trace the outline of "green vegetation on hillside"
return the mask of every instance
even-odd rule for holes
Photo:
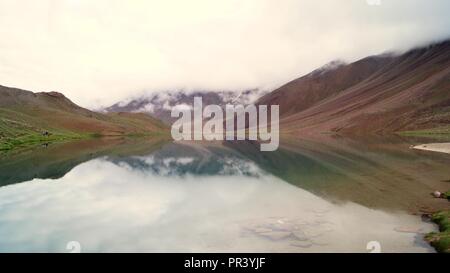
[[[38,128],[27,123],[8,119],[0,116],[0,152],[4,152],[10,150],[20,148],[24,148],[40,144],[53,142],[87,138],[96,136],[94,134],[78,133],[60,130],[47,130],[43,128]]]

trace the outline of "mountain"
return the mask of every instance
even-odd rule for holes
[[[328,132],[337,132],[345,134],[388,133],[401,131],[432,130],[443,127],[445,132],[449,132],[450,122],[450,40],[411,50],[403,54],[386,54],[368,57],[352,63],[334,62],[286,84],[259,99],[256,104],[280,104],[280,129],[286,132],[296,134],[304,134]]]
[[[9,150],[16,146],[25,146],[43,141],[60,139],[79,138],[96,135],[111,136],[138,134],[151,134],[163,132],[168,128],[157,120],[148,115],[140,113],[114,113],[106,114],[94,112],[76,105],[62,94],[57,92],[43,92],[35,93],[19,89],[0,86],[0,150]]]
[[[205,91],[186,92],[184,91],[173,91],[163,92],[145,95],[117,103],[102,110],[108,113],[121,112],[126,112],[147,113],[169,125],[177,119],[171,117],[171,109],[174,107],[192,107],[193,103],[194,97],[202,97],[203,105],[212,104],[223,106],[227,104],[246,104],[253,103],[256,99],[264,94],[264,92],[257,89],[252,89],[241,92],[223,91],[219,92]]]

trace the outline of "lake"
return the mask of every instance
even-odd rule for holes
[[[445,207],[446,203],[431,197],[430,193],[437,189],[447,187],[450,179],[450,155],[409,149],[411,145],[425,141],[398,137],[387,138],[351,139],[324,135],[309,139],[282,139],[279,150],[272,152],[259,152],[259,144],[250,142],[174,142],[158,139],[147,140],[131,139],[97,139],[43,146],[25,152],[2,155],[0,161],[0,252],[69,252],[68,246],[75,244],[83,252],[370,252],[373,246],[383,252],[434,252],[423,239],[424,234],[437,229],[435,225],[421,218],[421,213]]]

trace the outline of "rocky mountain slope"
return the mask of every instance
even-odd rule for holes
[[[214,104],[224,106],[227,104],[246,104],[253,103],[258,98],[264,94],[265,92],[255,89],[242,92],[222,91],[223,92],[201,91],[192,92],[178,91],[173,91],[163,92],[145,95],[117,103],[103,110],[109,113],[120,112],[138,112],[147,113],[167,124],[171,124],[175,119],[171,117],[171,111],[173,107],[187,107],[192,108],[194,97],[198,96],[202,97],[203,105]]]
[[[430,130],[447,132],[450,125],[450,40],[411,50],[403,54],[386,54],[368,57],[350,64],[345,64],[340,62],[329,65],[288,83],[258,100],[257,104],[280,104],[280,127],[283,131],[295,134],[303,134],[333,132],[358,134],[375,133],[386,133],[402,131],[425,130]]]

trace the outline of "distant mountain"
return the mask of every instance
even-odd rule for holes
[[[19,89],[0,86],[0,150],[10,149],[14,146],[25,145],[30,142],[39,142],[41,135],[45,132],[58,138],[73,137],[79,137],[89,135],[101,135],[106,136],[136,134],[145,134],[165,131],[168,128],[159,121],[148,115],[140,113],[116,113],[106,114],[94,112],[76,105],[62,94],[57,92],[43,92],[35,93]]]
[[[117,103],[104,109],[103,110],[109,113],[120,112],[138,112],[147,113],[156,118],[161,120],[167,124],[171,124],[175,119],[171,117],[171,109],[174,107],[192,107],[193,103],[194,97],[202,97],[203,105],[212,104],[223,106],[228,103],[233,104],[246,104],[253,103],[258,98],[264,94],[262,91],[255,89],[241,92],[223,91],[219,92],[205,91],[190,92],[180,91],[175,91],[161,92],[152,94],[144,95],[140,97]]]
[[[389,132],[436,128],[450,126],[450,39],[443,42],[424,47],[411,50],[403,54],[386,54],[368,57],[350,64],[346,64],[342,62],[334,62],[286,84],[259,99],[257,104],[280,104],[280,129],[294,134],[326,132],[355,133],[359,134],[370,133],[385,133]]]

